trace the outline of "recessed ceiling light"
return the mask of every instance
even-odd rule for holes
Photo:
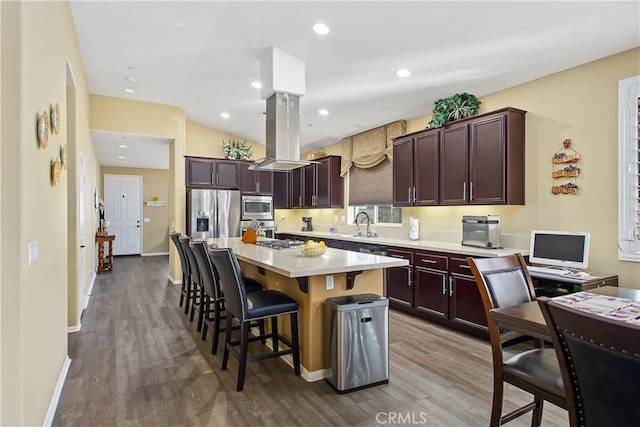
[[[329,112],[328,111],[324,109],[320,109],[319,111],[318,109],[318,113],[321,115],[325,116],[329,114]]]
[[[219,115],[224,118],[225,118],[225,119],[230,117],[230,115],[228,113],[224,112]]]
[[[261,82],[257,81],[255,81],[251,83],[251,86],[258,89],[262,87]]]
[[[123,159],[127,157],[124,156],[117,156],[118,159]]]
[[[312,26],[314,32],[320,35],[325,35],[329,33],[330,31],[329,27],[326,25],[322,23],[318,23]]]
[[[127,93],[128,93],[132,94],[136,92],[135,90],[130,88],[127,88],[123,90]]]
[[[396,76],[404,78],[404,77],[408,77],[412,74],[411,73],[409,70],[405,69],[399,69],[395,71],[395,74]]]
[[[137,82],[136,81],[136,78],[132,76],[125,76],[125,79],[130,82],[133,83]]]
[[[117,146],[120,148],[126,148],[129,146],[121,144]]]

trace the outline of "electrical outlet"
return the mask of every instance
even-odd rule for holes
[[[326,278],[326,290],[330,290],[334,289],[334,276],[332,275],[327,275]]]
[[[144,218],[143,221],[145,223],[149,223],[151,222],[151,218]]]
[[[345,217],[343,214],[341,217],[341,221],[344,222],[345,222]]]
[[[28,254],[28,265],[30,266],[37,262],[38,260],[39,254],[38,243],[39,242],[35,241],[29,243],[28,248],[29,253]]]
[[[338,218],[338,217],[336,214],[334,217],[334,222],[337,222]]]

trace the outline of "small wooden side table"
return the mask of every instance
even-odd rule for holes
[[[96,241],[98,245],[98,266],[97,273],[99,274],[112,269],[113,265],[113,242],[115,239],[115,235],[108,235],[96,234]],[[104,252],[104,247],[103,243],[108,242],[108,255],[105,259]]]

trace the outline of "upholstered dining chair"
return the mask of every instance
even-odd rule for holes
[[[225,332],[226,328],[221,327],[221,318],[225,311],[224,300],[224,294],[219,285],[218,275],[209,255],[208,251],[207,242],[200,240],[192,240],[189,244],[198,266],[204,294],[203,305],[203,317],[202,340],[206,340],[208,328],[210,325],[213,332],[213,336],[211,353],[216,354],[218,349],[219,337],[220,332]],[[263,289],[261,284],[254,279],[244,278],[247,293],[258,291]],[[261,334],[264,334],[264,322],[260,321],[254,326],[258,326]]]
[[[625,427],[640,426],[640,325],[614,320],[573,309],[545,297],[539,297],[538,301],[546,321],[550,329],[563,377],[568,404],[569,418],[571,427],[586,426],[608,426]]]
[[[176,232],[170,233],[170,238],[175,246],[179,256],[181,264],[182,274],[181,293],[179,303],[180,308],[185,303],[185,314],[189,313],[189,309],[191,297],[191,275],[184,250],[179,241],[182,233]]]
[[[185,253],[185,257],[191,273],[191,288],[192,286],[191,294],[192,298],[191,305],[191,310],[189,320],[193,321],[196,310],[198,312],[197,323],[197,330],[199,333],[202,329],[203,323],[203,313],[204,307],[203,303],[204,297],[204,292],[202,289],[200,271],[193,253],[189,245],[191,240],[188,236],[179,237],[179,241]]]
[[[209,252],[219,275],[221,287],[225,295],[225,302],[227,313],[227,325],[230,325],[234,316],[241,324],[241,334],[240,341],[232,341],[232,328],[226,328],[222,370],[226,370],[230,352],[239,359],[239,368],[237,384],[237,391],[243,391],[247,363],[288,354],[292,354],[295,375],[300,375],[300,361],[298,337],[298,324],[297,320],[298,304],[295,300],[280,292],[273,290],[266,290],[247,293],[240,271],[240,267],[232,249],[228,248],[212,249]],[[271,337],[272,343],[272,352],[252,356],[248,356],[248,346],[249,342],[260,340]],[[249,337],[250,322],[271,318],[271,332],[257,337]],[[279,334],[278,329],[278,316],[290,314],[291,334],[291,340]],[[279,342],[284,343],[288,348],[284,350],[279,350]],[[239,351],[233,347],[240,345]]]
[[[535,300],[535,293],[532,282],[522,255],[517,254],[509,256],[486,258],[467,258],[477,284],[482,299],[487,320],[492,351],[494,377],[493,394],[490,425],[494,427],[508,422],[532,410],[532,427],[541,425],[544,399],[566,410],[567,406],[560,368],[553,348],[546,348],[538,341],[535,349],[521,352],[504,361],[502,349],[505,343],[522,337],[522,334],[500,328],[491,320],[490,311],[495,308],[511,306]],[[502,416],[504,381],[534,395],[534,401]]]

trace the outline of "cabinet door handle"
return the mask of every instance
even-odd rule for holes
[[[219,173],[216,173],[216,184],[220,183],[219,182]]]
[[[463,185],[463,201],[466,201],[466,182],[464,182]]]
[[[451,276],[449,276],[449,294],[450,298],[452,296],[454,291],[453,288],[453,277]]]
[[[412,276],[413,272],[412,269],[409,268],[408,271],[409,275],[408,286],[411,287],[412,285]]]
[[[432,264],[436,264],[437,262],[438,261],[423,259],[421,259],[422,262]]]
[[[391,254],[390,256],[392,257],[399,258],[403,259],[403,256],[399,255],[395,255]]]
[[[211,176],[211,180],[213,184],[214,184],[218,183],[216,181],[216,177],[214,173],[212,173]]]
[[[442,279],[442,294],[445,295],[446,295],[446,278],[443,274]]]
[[[462,265],[464,264],[460,265],[459,264],[459,268],[468,269],[470,269],[470,266],[466,265]]]
[[[412,199],[412,187],[409,187],[408,190],[408,202],[411,203]]]
[[[469,200],[472,201],[473,201],[473,182],[470,182],[470,195]]]
[[[260,193],[260,184],[258,181],[256,184],[256,192],[259,193]]]
[[[414,204],[417,203],[416,187],[413,187],[413,202]]]
[[[302,206],[302,196],[299,196],[299,206]]]

